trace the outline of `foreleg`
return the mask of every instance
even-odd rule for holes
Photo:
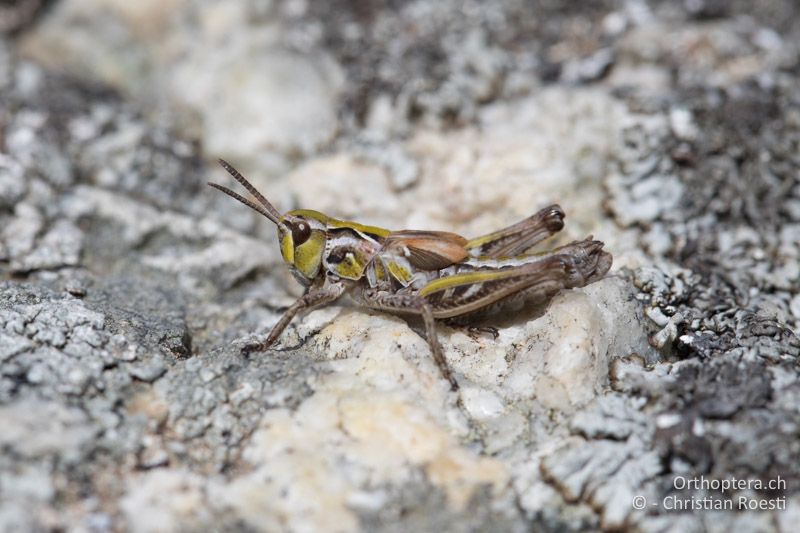
[[[245,345],[242,350],[243,353],[259,352],[267,350],[274,343],[296,315],[301,311],[311,309],[318,306],[333,302],[343,294],[345,290],[344,284],[338,283],[334,283],[318,288],[313,288],[288,308],[284,313],[276,325],[272,329],[265,340]]]

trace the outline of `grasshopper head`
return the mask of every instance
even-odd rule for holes
[[[320,274],[326,239],[326,224],[328,217],[321,213],[309,210],[297,210],[281,215],[263,195],[245,178],[228,163],[220,159],[220,164],[259,201],[256,203],[227,188],[214,183],[208,184],[221,191],[262,214],[277,226],[281,252],[283,258],[298,281],[307,287]]]
[[[308,285],[317,277],[321,269],[326,242],[326,223],[328,217],[321,213],[309,210],[298,210],[287,213],[281,217],[277,226],[281,252],[284,260],[300,283]]]

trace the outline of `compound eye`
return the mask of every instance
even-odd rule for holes
[[[307,241],[311,234],[311,229],[308,223],[301,221],[296,224],[292,225],[291,229],[294,246],[298,246],[302,244]]]

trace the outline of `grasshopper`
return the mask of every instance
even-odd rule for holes
[[[588,237],[543,253],[530,253],[531,247],[563,229],[564,211],[557,205],[548,206],[526,219],[498,231],[469,240],[451,232],[407,230],[394,231],[337,219],[313,210],[299,209],[281,215],[251,183],[226,161],[219,159],[223,168],[249,192],[258,203],[216,183],[210,185],[258,212],[277,226],[281,254],[291,273],[306,289],[304,295],[288,308],[263,341],[246,344],[243,349],[245,353],[267,350],[300,311],[331,303],[347,293],[362,306],[394,314],[415,315],[422,318],[426,337],[435,362],[453,390],[458,390],[458,384],[448,366],[436,333],[436,320],[462,326],[489,314],[516,309],[523,305],[544,305],[562,289],[585,286],[603,277],[611,266],[612,256],[603,250],[603,243]]]

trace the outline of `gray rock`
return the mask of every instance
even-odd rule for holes
[[[523,2],[253,2],[64,0],[0,6],[0,427],[0,530],[308,530],[377,531],[568,531],[633,529],[644,531],[790,531],[800,512],[800,395],[798,170],[800,18],[792,2],[768,0],[756,10],[747,2],[601,2],[583,6]],[[554,245],[594,233],[615,256],[615,269],[600,283],[559,294],[547,307],[494,318],[498,339],[440,326],[443,349],[463,389],[449,393],[413,321],[356,308],[346,302],[312,312],[294,322],[271,351],[243,356],[241,343],[264,335],[301,291],[283,266],[272,225],[204,185],[225,174],[207,163],[219,156],[232,158],[282,210],[303,207],[386,227],[453,230],[471,237],[514,222],[551,201],[567,211],[567,228]],[[787,510],[678,512],[665,507],[666,497],[719,497],[713,490],[675,488],[677,477],[786,481],[782,490],[732,490],[724,496],[768,502],[786,496]],[[648,499],[646,509],[633,508],[636,495]]]
[[[129,373],[135,378],[147,382],[153,382],[164,374],[168,370],[161,356],[157,356],[146,362],[134,364],[129,367]]]

